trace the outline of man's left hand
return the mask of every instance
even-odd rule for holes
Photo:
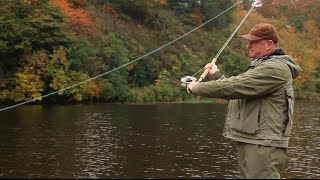
[[[192,94],[193,88],[197,83],[198,85],[198,82],[190,82],[187,86],[187,91],[190,95],[191,92]]]

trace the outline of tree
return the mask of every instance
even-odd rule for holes
[[[46,7],[46,1],[36,1],[2,0],[0,3],[0,28],[1,32],[0,37],[0,75],[13,75],[17,70],[19,60],[24,54],[40,50],[44,50],[52,53],[54,49],[60,46],[67,46],[71,44],[74,38],[72,33],[63,22],[64,22],[64,18],[61,13],[54,9]]]
[[[13,90],[12,97],[15,101],[24,101],[33,99],[38,98],[42,95],[41,94],[45,89],[46,88],[45,83],[47,79],[48,67],[48,56],[43,50],[38,52],[33,53],[29,53],[23,56],[20,62],[20,66],[18,71],[15,75],[15,86]]]
[[[86,73],[77,72],[69,69],[70,63],[66,57],[66,49],[62,47],[55,51],[51,58],[49,62],[48,69],[48,73],[50,80],[50,84],[49,84],[53,91],[59,91],[58,95],[66,97],[70,100],[79,102],[85,100],[90,100],[97,99],[101,93],[103,88],[103,83],[97,83],[90,81],[85,83],[81,83],[90,78]],[[69,87],[74,85],[80,83],[78,86],[70,88]],[[61,91],[61,90],[67,88],[67,90]]]
[[[119,67],[124,64],[129,62],[127,51],[123,41],[117,37],[115,33],[110,33],[103,37],[103,41],[98,53],[98,56],[102,58],[102,60],[107,66],[105,71],[109,71]],[[115,71],[109,76],[105,78],[106,82],[107,82],[106,87],[103,91],[103,98],[108,101],[123,101],[126,99],[126,95],[129,88],[128,83],[127,85],[128,72],[126,68],[122,68]]]
[[[82,8],[75,8],[71,6],[73,5],[66,0],[49,0],[49,6],[56,7],[65,15],[66,15],[68,19],[67,22],[69,25],[78,35],[83,36],[97,36],[98,32],[96,26],[96,24],[92,21],[91,17],[91,13],[87,10]]]

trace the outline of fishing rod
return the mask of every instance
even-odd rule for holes
[[[245,21],[249,15],[254,9],[262,6],[262,4],[261,0],[254,0],[254,1],[252,4],[251,8],[235,30],[230,36],[222,47],[215,56],[210,63],[210,64],[214,65],[222,52],[228,44],[239,29]],[[207,75],[210,70],[208,67],[201,75],[199,79],[198,79],[194,76],[204,69],[205,68],[201,68],[201,69],[191,76],[188,75],[181,78],[181,85],[184,87],[188,86],[186,85],[192,82],[202,82],[203,80]],[[240,1],[241,3],[243,2],[241,1]]]

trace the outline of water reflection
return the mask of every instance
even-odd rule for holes
[[[295,110],[295,120],[292,132],[292,137],[290,141],[290,146],[288,150],[288,167],[283,175],[289,178],[299,178],[297,179],[306,178],[306,179],[313,178],[320,178],[320,140],[320,122],[319,118],[320,114],[320,108],[319,103],[306,102],[297,102]]]
[[[234,143],[222,137],[222,133],[226,104],[169,104],[147,105],[118,105],[78,105],[46,107],[38,106],[30,106],[20,107],[14,110],[2,112],[0,124],[0,178],[6,178],[238,178],[236,147]],[[319,153],[320,142],[319,119],[319,104],[303,102],[296,103],[295,122],[288,152],[288,164],[282,178],[320,178]]]
[[[102,175],[109,176],[111,175],[112,167],[114,163],[109,164],[104,162],[113,162],[116,157],[113,149],[119,148],[118,142],[112,138],[116,132],[115,133],[115,129],[109,120],[111,119],[111,114],[107,112],[93,112],[95,113],[86,112],[77,117],[76,126],[76,136],[75,143],[76,151],[75,155],[76,163],[79,169],[77,174],[75,174],[75,178],[97,178]],[[79,166],[84,165],[86,166]]]

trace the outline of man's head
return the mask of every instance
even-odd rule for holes
[[[275,27],[270,24],[265,23],[262,23],[255,25],[249,32],[248,34],[241,36],[241,37],[250,41],[262,40],[263,39],[267,40],[271,40],[274,42],[278,42],[279,38],[276,30]]]
[[[248,32],[249,33],[241,36],[241,37],[249,41],[247,46],[249,55],[250,58],[255,59],[260,58],[271,53],[272,52],[277,48],[277,46],[279,39],[276,29],[272,25],[265,23],[261,23],[256,25]]]

